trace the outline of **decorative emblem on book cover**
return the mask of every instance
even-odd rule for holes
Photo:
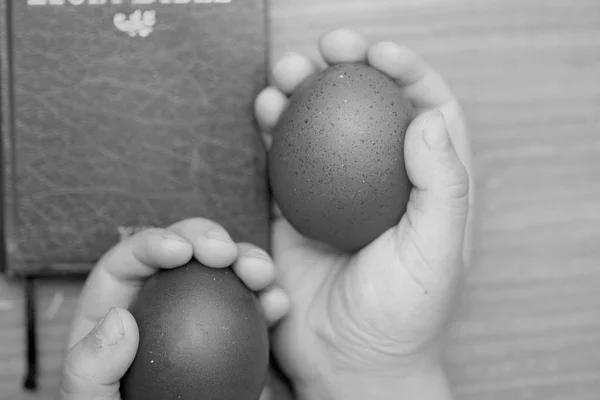
[[[155,10],[136,10],[128,16],[124,13],[118,13],[114,15],[113,20],[115,25],[120,31],[125,32],[132,37],[138,36],[143,37],[149,36],[153,31],[156,20],[156,14]]]

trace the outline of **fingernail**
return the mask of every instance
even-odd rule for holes
[[[172,232],[168,231],[164,231],[162,235],[161,234],[161,238],[165,240],[169,240],[176,241],[184,243],[188,243],[189,242],[180,236]]]
[[[116,309],[112,307],[109,311],[97,326],[95,335],[99,340],[101,347],[106,347],[114,345],[120,342],[125,333],[123,323]]]
[[[249,253],[250,256],[261,259],[267,261],[271,262],[271,259],[268,254],[264,251],[260,249],[252,249]]]
[[[423,141],[431,150],[438,151],[448,147],[450,143],[450,139],[443,115],[439,111],[435,111],[424,124],[422,133]]]
[[[234,243],[226,232],[220,229],[212,229],[206,232],[206,237],[213,240],[216,240],[228,243]]]

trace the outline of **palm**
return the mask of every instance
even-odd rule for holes
[[[275,264],[281,266],[278,270],[278,281],[290,297],[293,311],[277,329],[273,336],[274,347],[279,361],[292,379],[303,377],[311,370],[313,365],[322,365],[323,361],[318,355],[326,346],[314,347],[311,343],[320,342],[323,335],[322,328],[330,325],[331,321],[326,312],[330,303],[331,288],[339,280],[338,273],[345,271],[346,259],[342,254],[301,237],[282,217],[273,222],[272,237],[273,256]]]
[[[423,283],[427,279],[419,243],[412,242],[419,236],[411,222],[414,209],[409,208],[400,223],[383,234],[375,241],[354,255],[345,254],[303,237],[278,214],[273,222],[272,233],[272,249],[279,282],[290,296],[293,311],[280,325],[274,334],[275,352],[281,364],[292,379],[307,379],[313,374],[320,375],[321,368],[384,367],[386,360],[394,363],[398,355],[408,355],[415,352],[437,333],[441,324],[439,308],[447,306],[449,293],[439,286],[430,293]],[[441,78],[411,53],[407,52],[405,65],[397,67],[402,73],[394,77],[418,111],[423,113],[436,108],[444,114],[456,151],[469,171],[471,167],[469,143],[465,124],[460,107]],[[282,72],[274,71],[277,88],[268,88],[257,100],[257,116],[267,130],[274,124],[285,107],[288,94],[313,71],[307,62],[297,58],[294,65],[281,66]],[[367,50],[345,49],[343,44],[322,42],[320,51],[329,64],[341,61],[361,61]],[[376,295],[381,289],[381,280],[374,279],[379,272],[389,274],[390,270],[395,274],[397,283],[392,294]],[[278,95],[280,104],[274,106]]]

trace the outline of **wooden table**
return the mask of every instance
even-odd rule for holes
[[[445,76],[463,102],[473,136],[478,194],[478,210],[475,262],[448,333],[447,364],[457,398],[479,400],[593,400],[600,399],[600,2],[595,0],[271,0],[272,58],[290,50],[316,55],[315,42],[324,31],[343,26],[356,29],[374,40],[394,40],[412,46]],[[51,399],[56,388],[65,335],[80,285],[48,282],[41,287],[42,392],[36,396],[21,394],[23,330],[21,287],[0,282],[0,400]]]

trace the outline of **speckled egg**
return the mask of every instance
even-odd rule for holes
[[[273,133],[273,139],[268,161],[269,178],[273,195],[284,217],[303,235],[328,244],[342,251],[354,252],[368,244],[398,222],[405,211],[411,187],[405,168],[403,151],[405,134],[413,115],[411,105],[399,86],[388,76],[370,66],[360,63],[345,63],[334,65],[308,79],[294,92]]]
[[[268,326],[259,302],[254,294],[241,280],[231,268],[210,268],[196,260],[192,260],[180,268],[161,270],[146,281],[130,308],[139,328],[139,346],[133,363],[121,381],[120,391],[123,400],[258,400],[266,381],[269,362],[269,349]]]

